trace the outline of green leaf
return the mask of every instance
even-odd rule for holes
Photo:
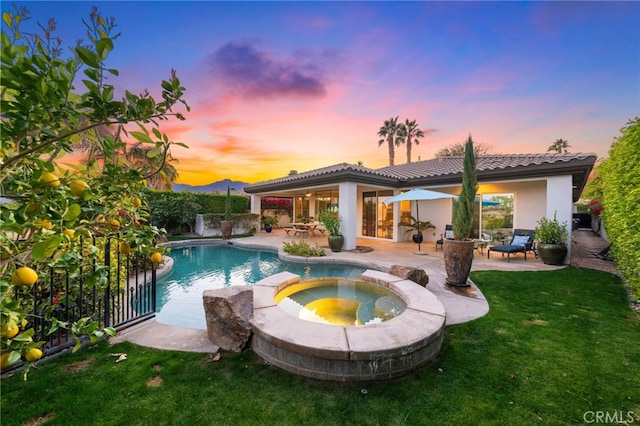
[[[96,48],[98,56],[103,60],[105,60],[113,48],[113,43],[111,39],[107,38],[101,38],[96,44]]]
[[[147,158],[154,158],[161,154],[162,152],[162,148],[160,147],[155,147],[147,152]]]
[[[71,204],[65,213],[63,217],[65,221],[71,221],[75,219],[80,215],[82,210],[80,205],[76,203],[72,204]]]
[[[62,240],[61,236],[55,235],[45,240],[37,243],[33,246],[32,251],[32,256],[34,260],[40,260],[45,259],[51,257],[59,246]]]
[[[147,133],[139,132],[135,131],[131,131],[130,134],[137,140],[144,143],[153,143],[153,141]]]
[[[91,67],[98,68],[100,62],[98,57],[96,53],[82,46],[75,47],[75,51],[82,62],[86,64]]]

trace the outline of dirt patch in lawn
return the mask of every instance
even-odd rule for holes
[[[94,360],[92,359],[88,359],[86,360],[85,360],[66,365],[63,368],[64,370],[75,374],[85,370],[87,369],[93,364]]]

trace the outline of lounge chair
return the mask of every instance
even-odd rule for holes
[[[509,244],[490,246],[487,251],[487,257],[490,258],[491,251],[503,253],[501,255],[507,254],[508,263],[510,260],[510,254],[524,253],[524,258],[526,261],[527,251],[533,251],[538,256],[533,245],[534,231],[531,230],[515,229],[511,242]]]
[[[438,246],[442,247],[443,248],[444,239],[449,238],[453,238],[453,229],[452,225],[446,225],[445,228],[445,233],[441,234],[441,238],[440,239],[436,241],[436,251],[438,250]]]

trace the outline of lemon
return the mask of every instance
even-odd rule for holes
[[[75,234],[75,230],[71,229],[66,229],[62,232],[66,235],[71,238],[73,238]]]
[[[37,360],[41,358],[43,354],[41,350],[37,348],[30,348],[25,355],[26,362],[27,361],[32,362]]]
[[[44,173],[41,177],[41,181],[48,185],[52,187],[56,187],[60,185],[60,181],[59,179],[55,174],[51,173]]]
[[[11,321],[5,324],[4,324],[0,327],[0,331],[2,336],[8,339],[10,339],[14,337],[18,334],[19,330],[19,328],[15,322]]]
[[[89,189],[89,185],[85,182],[82,180],[73,180],[70,185],[70,189],[73,194],[78,197],[80,197],[83,195],[84,191]]]
[[[53,228],[53,224],[47,219],[36,219],[34,222],[35,225],[39,228],[41,228],[49,230]]]
[[[110,219],[108,222],[108,228],[113,231],[116,231],[120,229],[120,222],[116,219]]]
[[[36,272],[32,269],[28,267],[24,266],[15,270],[11,278],[13,284],[19,286],[31,286],[38,280],[38,276]]]
[[[119,246],[119,250],[121,254],[126,255],[130,254],[131,253],[131,249],[127,242],[121,242]]]
[[[0,368],[3,369],[4,369],[10,366],[9,359],[10,352],[7,352],[0,354]]]
[[[96,218],[96,222],[99,223],[105,223],[106,221],[106,220],[103,214],[98,214]]]
[[[158,252],[154,252],[151,256],[150,259],[151,257],[152,262],[156,263],[160,263],[162,260],[162,254]]]
[[[138,198],[133,198],[132,203],[135,207],[140,207],[142,204],[141,200]]]

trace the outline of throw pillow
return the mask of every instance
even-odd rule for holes
[[[526,235],[522,235],[518,236],[514,236],[512,243],[512,245],[518,246],[522,246],[524,247],[529,241],[530,237]]]

